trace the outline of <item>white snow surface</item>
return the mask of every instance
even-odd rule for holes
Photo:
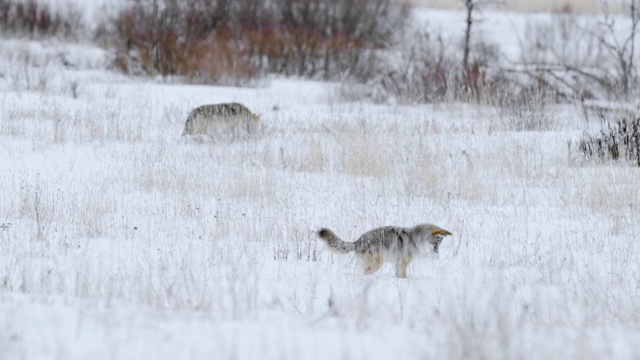
[[[19,359],[636,359],[640,357],[640,169],[627,163],[599,164],[577,161],[566,143],[579,138],[587,127],[578,109],[568,106],[547,109],[557,125],[549,132],[514,132],[494,108],[462,104],[407,106],[342,102],[333,84],[273,78],[254,88],[178,85],[166,80],[131,79],[104,69],[106,53],[92,46],[0,40],[0,86],[0,359]],[[410,226],[430,221],[454,233],[443,242],[439,256],[426,255],[410,264],[407,279],[397,279],[390,264],[366,277],[352,256],[332,255],[314,235],[319,227],[328,227],[350,241],[369,229],[384,225]],[[263,116],[261,133],[238,141],[179,136],[188,112],[199,104],[239,101]]]

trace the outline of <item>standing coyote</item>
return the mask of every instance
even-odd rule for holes
[[[332,252],[343,254],[354,251],[365,267],[364,274],[371,274],[378,270],[385,261],[396,263],[396,276],[406,278],[406,269],[413,257],[420,254],[428,245],[432,245],[434,253],[438,253],[438,248],[444,236],[453,235],[448,231],[431,224],[421,224],[410,228],[405,228],[393,226],[380,227],[369,231],[360,236],[355,242],[345,242],[335,235],[331,230],[324,228],[320,229],[317,234],[327,245]]]
[[[260,115],[253,114],[247,107],[239,103],[222,103],[200,106],[191,111],[186,121],[182,135],[232,135],[237,138],[244,132],[247,134],[254,132]]]

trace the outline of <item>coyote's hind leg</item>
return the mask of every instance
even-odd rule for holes
[[[363,261],[364,259],[365,267],[364,274],[366,275],[371,274],[375,272],[381,268],[384,262],[384,259],[382,255],[378,254],[369,253],[365,253],[362,257]]]

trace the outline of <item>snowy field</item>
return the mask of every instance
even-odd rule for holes
[[[0,359],[640,359],[640,169],[629,165],[582,163],[568,153],[568,141],[579,138],[587,126],[578,108],[569,105],[549,109],[555,130],[546,132],[516,132],[493,108],[460,104],[405,106],[343,102],[332,84],[271,78],[255,88],[192,86],[129,78],[104,70],[104,53],[89,46],[0,40],[0,294]],[[322,226],[351,241],[367,230],[382,225],[412,226],[427,220],[453,232],[442,244],[439,257],[427,255],[411,263],[407,279],[397,279],[389,263],[372,276],[364,276],[353,257],[330,254],[313,234]],[[234,142],[180,137],[187,113],[198,104],[240,101],[262,116],[262,130],[258,136]]]

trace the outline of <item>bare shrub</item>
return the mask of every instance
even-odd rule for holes
[[[30,38],[38,38],[56,36],[67,38],[74,38],[79,37],[85,27],[81,19],[80,12],[72,5],[68,3],[65,11],[52,11],[49,6],[44,3],[34,0],[21,1],[19,0],[0,0],[0,31],[12,34],[26,36]]]
[[[507,126],[515,130],[543,130],[553,128],[553,120],[544,114],[544,107],[551,103],[605,98],[628,101],[637,95],[638,84],[637,55],[635,49],[640,21],[640,8],[635,0],[628,0],[626,6],[628,18],[615,17],[608,12],[605,1],[603,16],[599,21],[573,15],[570,8],[565,7],[553,15],[548,23],[529,25],[521,43],[521,59],[501,63],[499,46],[484,39],[472,29],[478,7],[494,1],[463,0],[467,10],[465,33],[459,42],[454,39],[443,40],[436,32],[426,32],[398,36],[395,41],[396,46],[386,49],[373,49],[357,60],[348,72],[348,84],[341,87],[340,94],[345,99],[367,98],[379,102],[387,101],[413,103],[418,102],[469,101],[497,105],[501,116]]]
[[[510,69],[500,69],[501,86],[496,100],[501,118],[507,127],[514,130],[550,130],[554,125],[554,120],[545,109],[549,104],[561,102],[573,101],[581,103],[587,115],[586,106],[594,99],[603,99],[628,100],[633,97],[638,81],[635,50],[634,46],[640,14],[635,0],[630,0],[627,7],[629,19],[621,17],[613,18],[606,9],[607,2],[603,2],[604,13],[599,22],[589,17],[580,17],[573,15],[569,10],[553,14],[549,21],[528,25],[521,47],[521,59]]]
[[[9,70],[6,74],[6,79],[12,90],[19,91],[37,91],[44,92],[48,90],[52,79],[53,71],[51,65],[56,59],[50,55],[41,56],[37,55],[27,47],[19,47],[6,54],[5,59],[10,65]]]
[[[490,0],[459,0],[463,3],[466,12],[465,29],[462,45],[462,70],[463,68],[465,78],[472,77],[466,80],[476,80],[476,81],[466,81],[472,86],[477,82],[477,76],[478,68],[482,65],[480,60],[471,61],[473,49],[472,48],[478,45],[482,46],[486,43],[482,42],[472,41],[471,37],[472,33],[473,24],[478,22],[477,14],[481,8],[491,4],[498,4],[500,1]],[[486,54],[486,51],[475,52],[478,54]]]
[[[640,168],[640,116],[627,114],[619,116],[616,120],[611,121],[601,116],[603,127],[598,135],[585,135],[577,144],[578,150],[583,154],[586,159],[596,159],[601,161],[610,160],[616,161],[622,159],[636,163]]]
[[[277,32],[284,32],[292,41],[287,43],[294,46],[283,48],[289,51],[290,58],[297,67],[292,69],[294,74],[302,76],[316,76],[321,75],[325,78],[337,78],[359,61],[365,49],[386,48],[395,40],[395,34],[403,30],[408,12],[408,7],[395,4],[388,0],[354,0],[350,1],[336,0],[326,0],[314,2],[302,0],[290,0],[283,3],[278,13],[279,18]]]
[[[215,15],[219,9],[206,5],[211,3],[199,1],[185,3],[178,0],[137,0],[131,7],[121,10],[108,26],[104,24],[99,28],[98,38],[117,47],[113,61],[116,68],[128,73],[166,76],[173,75],[184,75],[198,82],[219,82],[223,79],[232,78],[250,78],[256,73],[250,63],[248,49],[244,43],[235,38],[237,28],[226,23],[222,23],[216,19]],[[205,14],[210,14],[212,18],[204,19]]]
[[[115,48],[114,65],[125,72],[153,75],[184,75],[197,80],[218,82],[230,78],[249,78],[265,73],[336,79],[358,61],[365,49],[386,47],[391,41],[393,33],[404,25],[408,8],[385,0],[357,0],[346,2],[339,0],[323,0],[319,1],[293,0],[269,3],[257,0],[227,1],[190,0],[186,2],[175,0],[137,0],[98,27],[98,37],[100,41]]]
[[[135,62],[145,72],[151,75],[158,74],[165,75],[176,74],[186,61],[186,54],[187,46],[186,42],[181,36],[182,14],[177,0],[170,0],[163,2],[158,0],[144,1],[137,0],[130,8],[122,10],[114,20],[114,27],[119,39],[122,43],[116,58],[116,65],[123,70],[131,72],[132,68],[131,62]]]
[[[398,39],[396,47],[386,50],[370,51],[349,73],[348,83],[340,89],[342,96],[350,99],[359,98],[367,98],[379,103],[388,101],[406,103],[437,101],[447,93],[449,86],[450,70],[453,65],[449,51],[445,46],[442,37],[434,37],[427,33],[417,32],[406,37],[415,39],[412,43]]]
[[[637,94],[638,76],[635,48],[638,29],[640,22],[640,10],[636,0],[630,0],[626,6],[628,18],[615,17],[608,12],[607,2],[603,2],[603,17],[598,21],[592,21],[587,18],[579,18],[569,13],[556,13],[549,22],[528,27],[522,49],[521,72],[529,75],[533,82],[543,81],[556,91],[570,98],[581,100],[592,98],[629,99]]]
[[[232,84],[241,85],[237,80],[247,80],[256,76],[258,72],[256,68],[252,64],[248,48],[245,43],[234,38],[230,29],[226,29],[212,33],[195,42],[195,46],[190,46],[187,51],[184,72],[188,76],[195,81],[202,82],[228,83]]]
[[[604,77],[607,70],[602,68],[597,64],[605,62],[602,50],[598,43],[584,30],[588,28],[595,29],[593,24],[583,21],[570,14],[554,14],[549,22],[528,24],[522,47],[520,65],[518,70],[528,78],[528,86],[544,86],[563,94],[570,98],[579,99],[586,96],[591,97],[594,91],[601,92],[595,89],[594,79]],[[580,76],[574,76],[574,72]]]
[[[490,79],[486,77],[486,70],[489,64],[497,60],[498,54],[497,47],[489,42],[480,40],[471,48],[471,67],[465,70],[461,65],[457,46],[446,45],[451,41],[446,41],[441,34],[434,32],[419,31],[406,33],[403,38],[396,39],[396,45],[388,49],[372,50],[360,57],[348,74],[350,82],[340,88],[340,96],[350,99],[359,98],[371,99],[377,102],[424,103],[447,101],[478,101],[484,97],[488,97],[492,88]]]

